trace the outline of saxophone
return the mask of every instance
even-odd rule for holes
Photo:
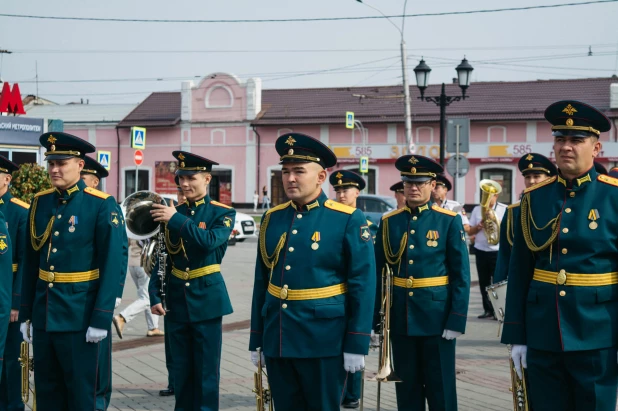
[[[266,377],[266,383],[268,383],[268,379],[266,374],[263,370],[263,365],[261,360],[262,356],[261,352],[261,348],[257,348],[256,350],[258,358],[257,370],[254,374],[254,386],[253,393],[255,393],[256,403],[256,411],[266,411],[266,406],[268,403],[268,410],[273,411],[273,404],[271,392],[269,388],[264,388],[263,376]]]
[[[19,361],[21,365],[21,391],[22,403],[28,404],[30,391],[32,391],[34,397],[32,410],[36,411],[36,398],[34,388],[30,388],[30,372],[33,371],[33,356],[30,356],[30,343],[23,341],[20,346],[20,354]],[[26,323],[27,335],[29,339],[31,338],[30,331],[30,319]]]
[[[502,190],[500,184],[492,180],[487,179],[483,179],[480,183],[482,194],[480,205],[482,209],[482,217],[483,229],[487,238],[488,243],[491,245],[495,245],[499,244],[500,238],[500,222],[490,204],[494,195],[496,196],[500,194]]]

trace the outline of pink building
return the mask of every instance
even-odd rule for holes
[[[145,127],[147,132],[144,164],[138,168],[138,188],[161,192],[174,192],[173,173],[176,167],[170,152],[180,149],[197,153],[220,163],[215,169],[210,196],[223,202],[236,205],[252,203],[253,193],[265,187],[273,203],[277,204],[285,200],[281,184],[279,159],[274,149],[276,137],[289,132],[299,132],[312,135],[333,148],[339,159],[339,168],[357,169],[360,155],[370,156],[367,193],[391,195],[388,188],[400,178],[393,161],[409,149],[405,138],[401,86],[305,89],[262,90],[260,78],[241,81],[233,75],[218,73],[204,77],[199,83],[183,82],[181,92],[153,93],[116,124],[97,125],[94,121],[86,126],[65,121],[65,130],[93,141],[98,149],[111,152],[112,157],[110,175],[104,189],[121,200],[135,189],[136,169],[130,144],[130,127]],[[471,122],[470,152],[464,153],[471,164],[468,174],[457,181],[458,193],[456,200],[468,204],[479,203],[478,182],[485,177],[500,181],[504,189],[500,201],[514,203],[523,189],[523,181],[517,169],[517,159],[527,152],[537,152],[553,158],[551,129],[543,117],[543,111],[551,103],[561,99],[576,99],[590,103],[605,112],[615,124],[613,130],[600,136],[604,148],[598,160],[608,168],[618,163],[618,78],[607,78],[518,82],[497,82],[473,83],[468,90],[469,99],[447,107],[447,118],[468,117]],[[411,89],[414,146],[417,154],[439,157],[439,109],[435,104],[418,101],[419,90],[414,85]],[[367,141],[363,141],[360,131],[345,129],[345,114],[351,110],[367,129]],[[458,95],[460,90],[457,84],[447,85],[448,95]],[[439,95],[438,85],[427,88],[425,95]],[[328,193],[334,195],[330,187],[324,186]]]

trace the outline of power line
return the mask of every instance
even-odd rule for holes
[[[264,23],[301,22],[310,22],[323,21],[328,22],[350,20],[371,20],[397,18],[411,18],[474,14],[532,10],[539,9],[547,9],[587,5],[618,2],[618,0],[594,0],[584,2],[518,7],[445,12],[428,13],[408,14],[384,16],[334,17],[304,18],[266,19],[231,19],[227,20],[219,19],[144,19],[79,17],[55,16],[31,15],[0,13],[0,17],[5,17],[29,19],[60,20],[105,22],[140,23],[198,23],[203,24],[224,23],[228,24],[233,23]]]

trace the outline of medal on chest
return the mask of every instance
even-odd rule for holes
[[[587,218],[592,221],[589,224],[589,229],[594,230],[598,228],[598,223],[596,222],[600,217],[600,215],[597,209],[591,209]]]

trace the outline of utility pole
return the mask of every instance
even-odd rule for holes
[[[405,121],[405,135],[408,145],[409,154],[413,154],[412,151],[413,144],[412,133],[411,115],[410,98],[409,87],[407,73],[407,64],[406,45],[402,35],[401,48],[402,72],[403,77],[404,97]]]

